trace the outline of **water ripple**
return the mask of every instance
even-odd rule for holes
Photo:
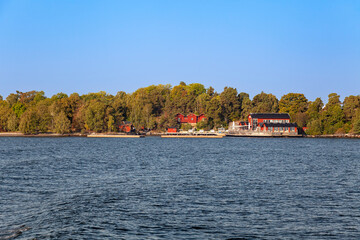
[[[141,139],[31,138],[0,138],[0,239],[192,239],[360,239],[360,141],[355,139],[257,139],[249,138],[201,139],[172,139],[150,138]]]

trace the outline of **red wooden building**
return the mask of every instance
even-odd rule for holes
[[[186,116],[182,114],[178,113],[176,116],[177,122],[181,124],[182,123],[186,123],[195,124],[207,118],[206,117],[204,114],[196,115],[192,113]]]
[[[255,130],[257,127],[259,122],[260,123],[290,123],[290,117],[288,113],[252,113],[248,115],[249,128]]]
[[[262,131],[279,132],[287,132],[291,133],[292,132],[297,133],[298,131],[298,127],[296,123],[290,123],[290,117],[288,113],[252,113],[248,115],[249,129],[254,130]]]
[[[167,130],[168,133],[174,133],[178,132],[178,128],[176,127],[168,127]]]
[[[298,131],[298,127],[296,123],[258,123],[257,130],[262,131],[274,132],[285,133],[297,133]]]

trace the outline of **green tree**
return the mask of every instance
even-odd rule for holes
[[[19,127],[19,129],[22,133],[27,134],[33,134],[38,133],[38,128],[40,119],[37,113],[36,109],[28,109],[21,117]]]
[[[15,132],[18,130],[19,124],[19,120],[15,114],[13,113],[12,112],[9,116],[7,123],[7,127],[8,131]]]
[[[322,100],[320,99],[322,98],[315,98],[317,99],[313,102],[310,102],[307,112],[306,112],[308,116],[309,120],[309,121],[318,119],[320,118],[320,114],[324,105]]]
[[[321,118],[324,125],[324,134],[334,134],[339,128],[343,127],[344,123],[345,116],[341,107],[340,96],[335,93],[331,93],[330,95],[329,93],[329,100],[321,114]]]
[[[49,105],[51,104],[51,100],[49,99],[47,99],[43,98],[45,99],[39,101],[35,107],[37,114],[39,118],[38,129],[39,132],[46,132],[51,129],[52,125],[52,117],[49,110]]]
[[[308,130],[306,132],[307,134],[314,135],[321,135],[323,131],[322,123],[320,119],[315,119],[310,122],[309,122],[308,126]]]
[[[18,118],[20,118],[23,113],[25,112],[26,108],[26,106],[22,103],[18,102],[16,104],[15,102],[12,106],[12,109],[14,113],[15,113]]]
[[[78,113],[80,108],[83,104],[83,102],[78,93],[73,93],[67,98],[63,98],[65,102],[66,110],[65,112],[71,123],[71,129],[73,129],[75,131],[81,131],[82,127],[84,124],[81,125],[77,120],[75,117]],[[84,123],[84,121],[81,122]]]
[[[304,127],[306,124],[307,119],[307,115],[305,112],[307,111],[308,107],[308,101],[304,95],[305,94],[294,93],[291,93],[284,95],[279,102],[279,112],[282,113],[289,113],[289,114],[291,118],[292,122],[296,122],[300,127]]]
[[[19,96],[18,94],[11,93],[6,99],[6,100],[10,106],[12,106],[16,103],[18,102]]]
[[[275,96],[271,94],[267,94],[263,92],[261,92],[261,93],[255,96],[252,101],[252,106],[253,104],[252,111],[254,113],[274,113],[278,112],[278,100]]]
[[[119,92],[118,92],[112,102],[111,106],[114,110],[113,117],[114,115],[114,124],[116,125],[120,125],[121,122],[125,120],[129,117],[129,107],[127,102],[129,97],[125,92],[121,91]]]
[[[144,88],[139,89],[131,95],[130,100],[130,119],[137,130],[138,129],[144,128],[149,129],[156,128],[161,121],[161,117],[164,108],[166,104],[167,98],[170,92],[171,86],[169,85],[151,85],[151,86]]]
[[[357,109],[355,113],[355,115],[352,119],[352,127],[351,132],[356,134],[360,134],[360,109]]]
[[[347,97],[345,97],[343,107],[343,109],[345,116],[346,121],[353,121],[351,120],[355,117],[357,109],[359,109],[360,107],[360,94],[359,96],[355,96],[351,95]]]
[[[115,122],[115,118],[111,115],[109,115],[107,124],[107,128],[109,132],[116,132],[117,128],[116,130]]]
[[[206,112],[207,105],[208,105],[211,98],[207,93],[201,93],[196,99],[196,105],[195,114],[202,114]]]
[[[191,125],[192,124],[184,123],[186,124],[181,124],[181,129],[185,131],[187,131],[193,128]]]
[[[355,134],[360,134],[360,119],[359,119],[357,120],[356,120],[354,124],[353,131]]]
[[[209,128],[218,128],[224,125],[225,123],[223,119],[224,119],[222,113],[221,99],[220,96],[216,96],[211,99],[208,105],[207,114]]]
[[[226,125],[229,121],[233,121],[239,119],[241,114],[241,107],[238,95],[236,88],[226,87],[225,87],[223,92],[220,94],[220,98],[222,107],[222,114],[226,123]]]
[[[34,103],[36,103],[41,100],[45,99],[44,93],[43,91],[37,92],[39,91],[32,91],[26,92],[16,91],[16,92],[18,96],[18,101],[26,105],[32,103],[34,100]]]
[[[203,120],[199,122],[196,124],[196,129],[203,130],[201,129],[206,130],[210,130],[209,123],[208,125],[208,120]]]
[[[215,94],[216,96],[215,89],[214,88],[210,86],[206,91],[207,95],[210,95],[208,96],[213,97]]]
[[[308,105],[308,101],[304,95],[305,94],[295,93],[289,93],[281,97],[279,104],[279,112],[284,113],[294,114],[298,112],[305,112],[307,109]]]
[[[86,109],[87,111],[85,104],[80,104],[77,109],[73,116],[72,121],[72,127],[74,130],[75,131],[79,132],[79,131],[83,133],[84,132],[85,132],[90,129],[89,128],[86,123]]]
[[[90,103],[87,108],[85,114],[85,122],[88,129],[88,130],[97,132],[101,132],[105,131],[106,126],[105,121],[106,123],[105,119],[106,105],[102,102],[94,99],[90,101]]]
[[[66,112],[60,111],[54,118],[54,130],[55,132],[60,134],[69,133],[70,131],[71,123],[69,119],[67,117],[65,113]]]
[[[252,108],[252,101],[250,99],[249,94],[242,92],[239,95],[239,100],[241,104],[241,119],[244,120],[248,120],[248,116],[251,112]]]
[[[2,102],[0,102],[0,132],[2,131],[6,131],[7,129],[7,124],[9,116],[11,113],[11,111],[6,103]]]

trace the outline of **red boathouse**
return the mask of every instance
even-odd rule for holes
[[[178,132],[178,128],[176,127],[168,127],[167,130],[168,133],[174,133]]]

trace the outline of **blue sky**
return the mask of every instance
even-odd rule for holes
[[[252,97],[262,91],[275,94],[278,98],[290,92],[302,92],[310,100],[320,97],[326,101],[329,93],[335,92],[341,95],[342,100],[346,96],[360,94],[360,1],[341,0],[311,1],[264,1],[256,0],[240,1],[183,0],[107,1],[36,1],[6,1],[0,0],[0,95],[5,96],[14,91],[44,90],[48,97],[58,92],[83,94],[103,90],[115,95],[117,91],[132,92],[138,88],[154,84],[167,84],[177,85],[181,81],[188,83],[198,82],[207,86],[213,86],[219,92],[226,86],[236,87],[239,92],[247,92]]]

